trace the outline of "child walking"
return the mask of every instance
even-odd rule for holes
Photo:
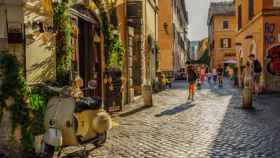
[[[193,65],[189,65],[187,68],[187,76],[188,86],[189,84],[188,89],[189,93],[188,100],[190,100],[194,101],[194,97],[195,91],[196,81],[198,77],[196,73]]]

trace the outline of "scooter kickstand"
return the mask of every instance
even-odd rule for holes
[[[83,151],[82,153],[83,155],[82,154],[83,158],[86,158],[87,157],[86,146],[87,145],[83,145]]]
[[[57,156],[59,158],[60,157],[63,150],[63,148],[60,148]]]

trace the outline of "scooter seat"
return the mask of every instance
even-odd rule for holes
[[[102,104],[102,100],[98,97],[83,97],[85,98],[81,98],[81,100],[76,103],[75,113],[76,112],[81,112],[85,110],[97,110],[101,108]]]

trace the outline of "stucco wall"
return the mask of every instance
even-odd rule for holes
[[[26,26],[26,36],[27,40],[26,45],[26,72],[27,80],[28,84],[35,84],[44,81],[51,80],[55,79],[55,41],[54,34],[49,31],[42,32],[36,31],[31,27],[34,22],[42,22],[46,26],[52,26],[51,22],[52,20],[44,10],[42,4],[40,0],[28,0],[24,7],[24,15],[25,17],[24,22]]]
[[[226,54],[236,54],[235,43],[235,36],[236,32],[235,27],[236,27],[235,18],[234,16],[214,16],[213,19],[213,23],[214,27],[213,31],[214,47],[214,48],[211,53],[212,53],[213,57],[212,58],[213,66],[216,67],[220,64],[223,65],[225,60],[237,60],[236,57],[237,56],[229,57],[231,56],[226,56]],[[230,38],[231,40],[231,47],[229,48],[221,48],[221,39],[224,38]],[[229,28],[227,29],[223,29],[223,21],[228,21],[229,23]]]
[[[173,42],[172,31],[172,10],[171,6],[172,6],[171,0],[161,0],[159,4],[159,23],[158,27],[159,35],[160,57],[160,70],[163,71],[172,71],[173,69],[172,42]],[[164,24],[166,23],[167,24],[167,28],[164,28]]]

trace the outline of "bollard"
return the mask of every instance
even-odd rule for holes
[[[153,106],[152,90],[152,87],[149,85],[144,85],[143,88],[143,93],[144,105],[147,106]]]
[[[252,91],[249,87],[245,87],[242,91],[242,96],[243,104],[242,108],[247,109],[251,109],[252,107]]]

